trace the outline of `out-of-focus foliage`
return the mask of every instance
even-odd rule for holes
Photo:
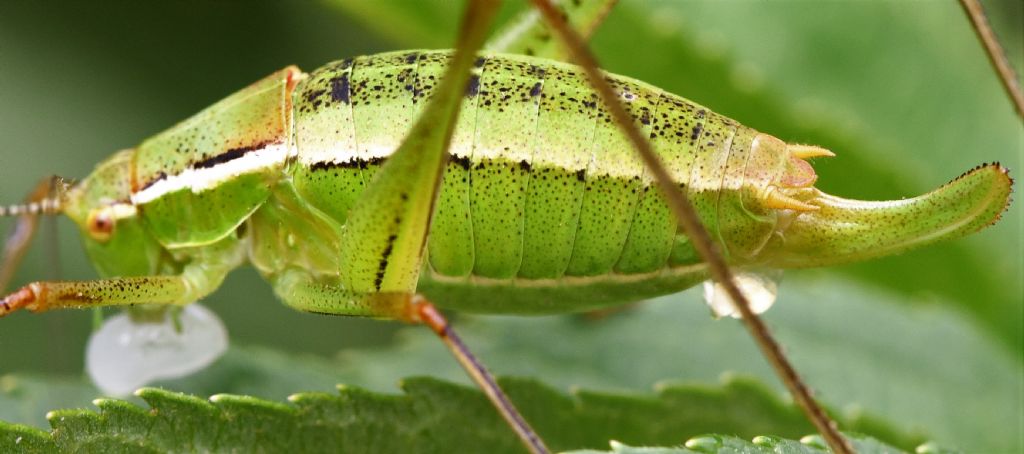
[[[0,450],[14,445],[54,447],[66,452],[114,452],[123,450],[225,452],[450,452],[454,446],[465,452],[521,452],[522,446],[480,391],[428,378],[412,378],[403,382],[401,395],[384,395],[346,386],[334,392],[301,393],[290,396],[287,405],[246,396],[218,394],[208,400],[152,388],[137,392],[147,409],[121,400],[103,399],[93,401],[98,410],[66,409],[49,413],[52,433],[0,422]],[[553,450],[605,447],[608,437],[630,443],[668,446],[712,430],[750,439],[763,432],[796,438],[805,435],[812,428],[795,407],[784,404],[759,384],[737,379],[720,388],[675,385],[662,387],[654,394],[577,391],[568,397],[530,379],[507,379],[500,382],[526,418],[530,419]],[[258,356],[252,363],[268,366],[281,366]],[[843,420],[844,425],[858,431],[855,424]]]
[[[623,0],[594,39],[595,49],[608,70],[650,82],[786,140],[814,143],[833,149],[839,156],[815,162],[821,189],[846,197],[891,199],[923,193],[981,162],[1002,161],[1015,177],[1023,171],[1024,134],[955,2],[728,2]],[[450,47],[461,2],[339,1],[328,6],[305,2],[167,2],[142,5],[126,2],[67,3],[60,6],[5,1],[0,14],[0,203],[13,202],[44,175],[84,176],[108,152],[131,145],[271,71],[294,62],[308,70],[333,59],[390,49]],[[1021,382],[1024,371],[1022,212],[1017,202],[997,225],[973,237],[890,258],[833,269],[790,272],[777,305],[766,317],[822,399],[842,412],[873,415],[946,444],[983,450],[1021,451]],[[497,372],[531,377],[563,388],[570,385],[647,391],[656,380],[715,381],[720,372],[737,371],[775,381],[735,323],[710,321],[694,291],[591,324],[575,318],[465,320],[471,343]],[[256,344],[283,351],[329,354],[347,346],[385,345],[373,351],[347,350],[343,364],[285,367],[263,387],[247,382],[247,373],[229,373],[234,355],[196,377],[167,386],[206,395],[221,392],[247,393],[278,400],[293,392],[322,389],[335,381],[388,390],[404,376],[428,373],[459,379],[456,367],[427,333],[411,334],[389,348],[392,324],[294,313],[278,304],[250,270],[242,270],[206,302],[224,318],[237,344]],[[0,320],[0,374],[29,371],[78,375],[89,324],[87,313],[66,312],[36,316],[20,314]],[[985,3],[1018,66],[1022,59],[1022,5],[1010,1]],[[61,223],[60,249],[63,278],[93,278],[68,223]],[[57,276],[43,235],[15,283]],[[42,410],[87,404],[52,396],[29,415],[1,415],[6,421],[40,423]],[[320,382],[290,378],[314,374]]]

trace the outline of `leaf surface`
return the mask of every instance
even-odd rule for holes
[[[159,452],[175,451],[370,452],[445,452],[455,445],[468,452],[518,452],[523,448],[481,393],[474,389],[429,378],[412,378],[404,381],[399,395],[382,394],[352,387],[340,387],[337,393],[314,392],[292,395],[287,404],[246,396],[219,394],[207,399],[155,388],[145,388],[136,393],[145,406],[114,399],[95,399],[97,410],[69,409],[49,412],[51,432],[0,422],[0,450],[28,446],[66,451],[105,452],[136,450]],[[811,429],[797,409],[780,401],[772,391],[747,379],[730,380],[720,388],[686,385],[663,386],[654,394],[577,391],[567,396],[531,379],[503,379],[501,384],[550,446],[558,450],[605,447],[609,438],[633,444],[670,445],[712,430],[752,437],[761,432],[797,438]]]

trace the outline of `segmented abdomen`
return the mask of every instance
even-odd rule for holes
[[[651,272],[666,266],[694,263],[697,258],[635,154],[581,74],[571,65],[522,56],[495,55],[478,58],[452,142],[448,166],[429,238],[429,262],[434,272],[443,275],[533,279]],[[400,143],[441,76],[449,54],[443,50],[383,54],[336,62],[315,71],[295,90],[295,136],[299,164],[292,167],[294,186],[311,203],[341,222],[380,164]],[[634,119],[650,137],[657,152],[674,178],[685,185],[703,221],[714,234],[721,186],[742,173],[753,132],[698,105],[632,79],[609,75],[608,79],[621,96]]]

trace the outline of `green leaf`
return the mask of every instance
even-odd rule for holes
[[[301,393],[289,397],[289,405],[247,396],[217,394],[208,400],[155,388],[144,388],[137,393],[148,409],[123,400],[99,399],[93,401],[98,410],[72,409],[52,411],[47,416],[53,430],[49,434],[23,426],[0,423],[1,450],[26,443],[43,448],[51,447],[49,439],[63,451],[105,452],[131,450],[155,451],[230,451],[443,452],[455,445],[468,452],[517,452],[523,448],[480,391],[430,378],[414,378],[403,381],[401,395],[387,395],[350,387],[339,387],[338,393]],[[533,380],[504,378],[500,383],[530,422],[554,449],[598,448],[605,445],[608,439],[647,445],[671,444],[712,430],[752,437],[765,432],[795,438],[812,430],[797,409],[780,401],[772,391],[750,380],[732,379],[719,388],[688,385],[663,386],[654,394],[577,391],[567,396]]]
[[[37,428],[29,426],[0,422],[0,452],[25,452],[29,453],[46,452],[53,452],[57,450],[56,444],[48,433]]]
[[[565,454],[598,454],[603,453],[626,454],[705,454],[709,453],[762,454],[817,454],[829,452],[820,437],[816,436],[805,437],[798,441],[772,436],[758,436],[749,441],[733,436],[712,435],[690,438],[683,446],[669,447],[640,447],[630,446],[617,441],[611,441],[611,451],[582,450],[572,451]],[[864,454],[871,453],[895,453],[903,451],[867,436],[847,433],[845,435],[856,452]]]
[[[821,273],[782,282],[779,302],[764,316],[792,360],[821,401],[842,410],[847,417],[883,418],[947,444],[972,444],[994,451],[1019,451],[1020,430],[1021,370],[1016,358],[951,309],[893,303],[903,297],[893,292]],[[597,389],[642,389],[667,379],[712,383],[724,372],[753,375],[785,392],[738,321],[712,320],[696,289],[682,294],[652,301],[595,322],[581,317],[477,317],[456,321],[455,327],[480,358],[499,374],[532,375],[559,387],[580,386]],[[350,351],[342,354],[344,368],[339,372],[341,381],[384,390],[402,376],[425,373],[464,382],[462,372],[427,330],[410,329],[403,333],[401,346],[373,351]],[[878,432],[857,428],[886,440]]]
[[[893,293],[833,277],[782,283],[782,299],[765,317],[807,381],[824,402],[840,410],[844,429],[860,431],[907,449],[925,437],[950,445],[972,446],[991,451],[1013,451],[1018,448],[1019,372],[1015,359],[948,310],[891,304]],[[653,301],[597,321],[579,317],[475,317],[456,320],[455,327],[483,361],[501,375],[533,376],[560,389],[579,387],[594,389],[641,390],[667,383],[715,383],[724,370],[758,377],[779,393],[784,392],[738,322],[730,320],[713,321],[695,291]],[[187,379],[165,382],[163,386],[202,395],[229,392],[280,400],[295,391],[330,391],[338,382],[393,393],[394,383],[409,375],[426,374],[466,383],[463,373],[428,329],[407,328],[398,346],[364,351],[345,351],[337,362],[252,348],[235,349],[207,370]],[[4,409],[33,407],[37,418],[55,406],[46,400],[48,383],[7,378],[9,384],[25,383],[26,389],[8,385],[14,394],[0,394],[0,415],[11,422],[39,422],[3,414]],[[59,405],[80,406],[88,403],[85,397]],[[725,432],[724,428],[708,426],[704,432]],[[749,436],[778,432],[755,429]],[[900,421],[897,429],[885,421]]]

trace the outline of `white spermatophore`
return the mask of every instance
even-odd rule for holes
[[[757,273],[742,271],[734,273],[735,283],[747,298],[750,304],[751,311],[756,314],[760,314],[768,310],[776,300],[778,288],[777,282],[781,275],[781,271],[777,270]],[[735,318],[742,318],[741,314],[737,311],[731,298],[722,286],[710,280],[703,282],[704,292],[704,298],[716,318],[727,316]]]
[[[101,328],[92,334],[87,345],[86,358],[86,369],[93,382],[102,392],[115,397],[129,395],[138,388],[158,379],[166,379],[184,376],[202,369],[218,358],[226,351],[228,343],[226,329],[215,314],[198,303],[187,305],[179,315],[181,331],[176,331],[171,315],[167,315],[161,323],[140,323],[132,321],[128,314],[122,313],[106,320]]]

